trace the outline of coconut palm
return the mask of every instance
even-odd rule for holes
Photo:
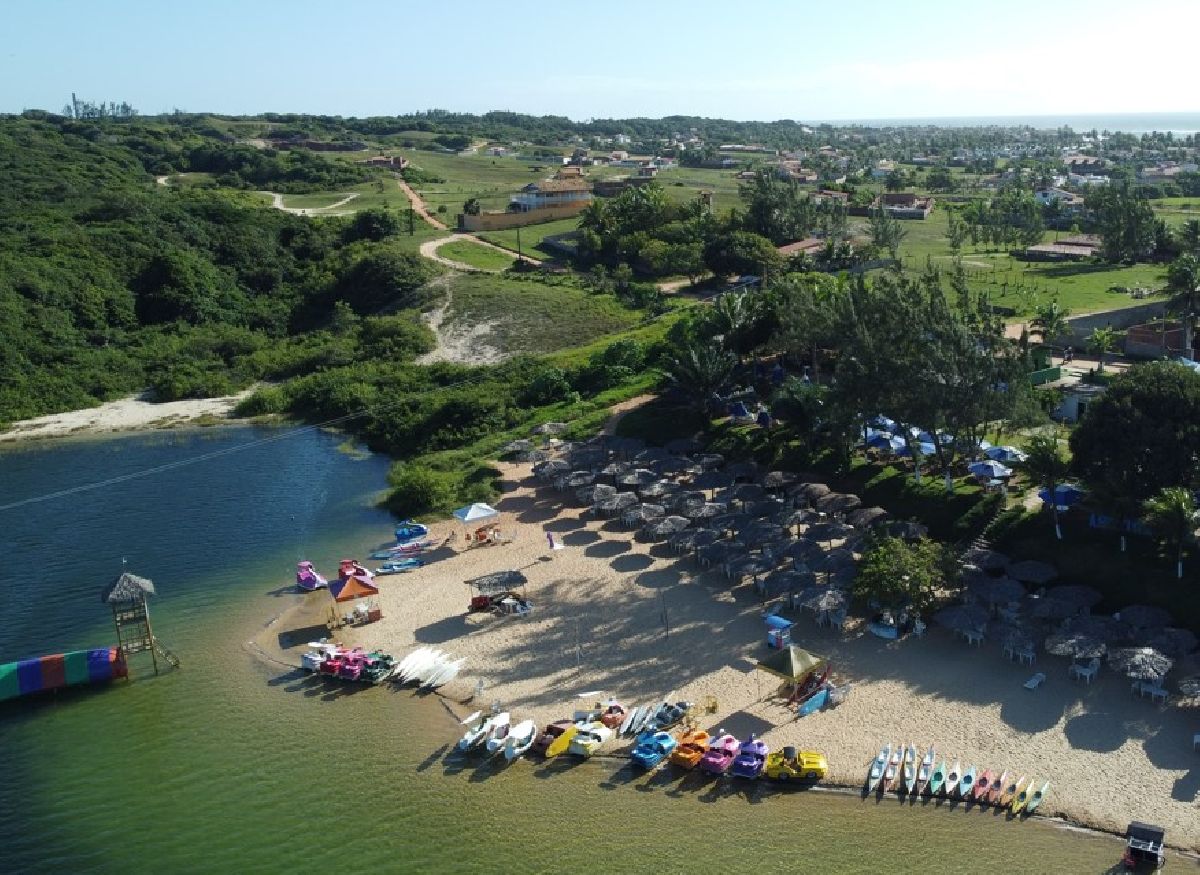
[[[1051,497],[1050,504],[1057,539],[1062,539],[1057,503],[1054,499],[1054,491],[1066,476],[1069,470],[1069,462],[1064,456],[1055,435],[1039,435],[1033,437],[1026,448],[1027,457],[1023,465],[1030,477],[1042,488],[1046,489]]]
[[[1184,330],[1184,353],[1188,358],[1192,358],[1197,313],[1200,308],[1200,257],[1194,254],[1185,254],[1176,259],[1169,267],[1167,272],[1168,288],[1172,294],[1167,303],[1167,310],[1182,317]]]
[[[1144,507],[1146,521],[1169,545],[1173,545],[1176,551],[1177,577],[1183,578],[1183,551],[1185,546],[1194,539],[1197,522],[1197,510],[1194,497],[1188,489],[1181,487],[1169,487],[1162,489],[1158,495],[1146,501]]]
[[[1061,307],[1056,299],[1038,307],[1035,315],[1031,322],[1034,331],[1040,335],[1043,344],[1047,343],[1049,339],[1065,335],[1069,330],[1069,325],[1067,321],[1071,313],[1069,309]]]
[[[1110,327],[1099,327],[1094,329],[1087,342],[1089,349],[1096,353],[1099,361],[1098,372],[1103,373],[1106,353],[1112,350],[1116,344],[1116,331]]]
[[[731,292],[717,296],[706,315],[713,334],[721,338],[724,348],[740,357],[748,351],[752,333],[761,311],[758,296],[747,292]]]
[[[681,349],[679,354],[668,361],[664,371],[668,381],[686,395],[697,409],[703,410],[711,397],[727,384],[736,366],[736,358],[716,344],[696,342]]]

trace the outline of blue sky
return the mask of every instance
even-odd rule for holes
[[[210,0],[195,3],[75,0],[7,0],[3,15],[6,37],[0,44],[0,111],[61,110],[73,90],[84,99],[128,101],[145,114],[179,109],[225,113],[302,112],[358,116],[438,108],[480,112],[494,108],[584,118],[685,114],[744,119],[818,119],[1200,111],[1194,55],[1200,17],[1198,0],[1009,0],[1001,4],[941,0],[817,3],[789,0],[605,2],[409,2]]]

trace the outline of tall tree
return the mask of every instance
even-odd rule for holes
[[[1071,468],[1059,445],[1057,437],[1053,435],[1035,435],[1026,447],[1027,459],[1023,464],[1030,477],[1042,488],[1048,491],[1056,537],[1061,540],[1062,536],[1057,503],[1054,499],[1057,486],[1062,483]]]
[[[1190,490],[1182,487],[1171,487],[1161,490],[1159,494],[1147,500],[1144,505],[1146,522],[1159,534],[1168,545],[1175,547],[1177,578],[1183,578],[1183,553],[1185,546],[1194,540],[1197,526],[1197,510],[1194,496]]]
[[[715,343],[696,341],[679,350],[678,354],[668,359],[663,371],[669,384],[680,391],[698,411],[707,408],[712,397],[727,385],[737,364],[735,357]]]
[[[900,221],[889,214],[881,206],[870,212],[868,230],[873,247],[886,251],[893,260],[897,259],[899,246],[907,236],[907,229],[903,228]]]
[[[1111,263],[1130,263],[1146,257],[1153,252],[1158,233],[1158,222],[1148,201],[1126,182],[1104,186],[1095,186],[1086,199],[1087,206],[1095,218],[1102,240],[1101,252],[1105,260]]]
[[[1181,317],[1184,329],[1184,355],[1189,358],[1193,357],[1195,330],[1197,315],[1200,310],[1200,257],[1190,253],[1178,257],[1168,268],[1168,289],[1172,292],[1167,304],[1169,311]]]
[[[1069,309],[1061,307],[1057,300],[1053,300],[1038,307],[1035,315],[1031,322],[1034,331],[1038,333],[1044,345],[1050,340],[1067,334],[1069,330],[1069,322],[1067,321],[1071,314]]]
[[[1097,327],[1088,338],[1087,343],[1089,349],[1098,355],[1098,372],[1103,373],[1105,365],[1105,356],[1116,346],[1116,331],[1110,327]]]

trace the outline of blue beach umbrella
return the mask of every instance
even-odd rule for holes
[[[991,460],[1008,463],[1019,462],[1025,462],[1028,456],[1022,451],[1015,447],[1009,446],[995,446],[984,448],[984,455]]]
[[[878,432],[867,440],[865,445],[870,448],[891,451],[893,452],[904,446],[904,441],[900,438],[894,437],[886,432]]]
[[[933,456],[936,452],[936,446],[931,442],[919,441],[917,447],[922,456]],[[895,451],[898,456],[909,456],[911,452],[908,446],[905,445]]]
[[[1061,508],[1071,506],[1079,502],[1086,493],[1077,486],[1072,484],[1059,484],[1054,487],[1053,500],[1054,504]],[[1043,489],[1037,494],[1044,503],[1050,503],[1051,496],[1048,490]]]
[[[868,421],[868,424],[873,427],[890,431],[895,431],[897,425],[895,421],[883,415],[877,415]]]
[[[794,625],[793,621],[777,615],[771,615],[764,618],[765,623],[768,628],[776,630],[788,629]]]
[[[968,469],[971,474],[978,477],[987,477],[992,479],[996,479],[1008,477],[1012,475],[1012,470],[996,461],[978,461],[968,465]]]

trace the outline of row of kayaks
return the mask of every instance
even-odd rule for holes
[[[391,656],[381,651],[367,651],[362,648],[346,648],[331,642],[320,641],[308,643],[309,650],[301,656],[301,667],[317,674],[355,682],[374,684],[391,681],[400,685],[414,683],[424,689],[435,689],[456,678],[466,659],[454,659],[451,655],[432,648],[419,648],[398,662]]]
[[[943,759],[937,763],[936,748],[931,745],[922,757],[916,744],[895,745],[889,742],[883,746],[869,768],[867,783],[868,792],[893,790],[915,796],[923,793],[1008,808],[1014,813],[1033,813],[1040,805],[1050,789],[1050,782],[1024,776],[1017,777],[1007,770],[998,773],[990,769],[977,769],[973,764],[964,769],[957,759],[950,765]]]

